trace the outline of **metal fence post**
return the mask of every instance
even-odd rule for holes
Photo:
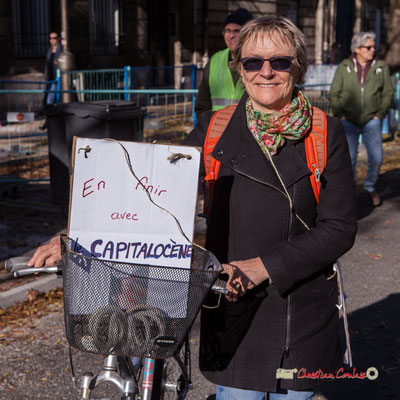
[[[196,65],[197,64],[192,64],[192,89],[195,90],[196,88],[197,67]],[[195,112],[195,94],[192,94],[192,111],[193,123],[193,127],[195,127],[197,122],[197,118]]]
[[[125,91],[124,97],[125,101],[130,101],[131,99],[131,95],[127,91],[132,88],[131,87],[130,82],[131,84],[131,67],[129,66],[124,66],[124,86],[126,93]]]
[[[400,74],[396,72],[395,77],[396,82],[395,87],[395,95],[394,93],[395,99],[395,114],[396,126],[398,126],[399,120],[399,115],[400,97],[400,80],[399,82]]]
[[[59,69],[57,67],[56,74],[56,86],[57,90],[56,97],[56,102],[59,103],[60,101],[60,97],[61,79],[61,73]]]

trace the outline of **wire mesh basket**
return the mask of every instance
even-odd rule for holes
[[[217,278],[222,268],[213,254],[193,243],[190,268],[166,267],[99,260],[72,251],[74,242],[70,239],[62,236],[62,252],[65,326],[67,339],[71,346],[83,351],[107,355],[112,354],[124,356],[150,357],[162,359],[170,357],[181,345],[192,325],[208,292]]]

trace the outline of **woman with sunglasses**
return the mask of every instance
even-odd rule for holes
[[[307,97],[298,87],[303,81],[307,66],[304,34],[286,17],[266,16],[251,21],[242,28],[233,55],[232,67],[240,72],[245,92],[229,122],[214,148],[212,156],[221,163],[214,189],[206,236],[206,247],[215,253],[224,266],[228,279],[228,296],[219,300],[211,294],[201,315],[200,368],[205,377],[217,385],[216,400],[311,399],[315,389],[323,380],[310,378],[310,374],[335,373],[342,365],[342,351],[339,344],[336,278],[332,278],[332,263],[352,247],[356,232],[355,190],[347,144],[340,120],[327,116],[327,163],[321,178],[322,183],[318,203],[314,195],[306,162],[304,141],[311,129],[314,111]],[[186,145],[203,146],[213,112],[208,112],[184,141]],[[201,169],[204,176],[204,164]]]

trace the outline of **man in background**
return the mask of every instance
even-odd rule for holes
[[[348,143],[352,164],[354,177],[356,181],[356,166],[360,133],[366,149],[368,158],[368,168],[366,177],[364,181],[364,187],[369,194],[373,207],[381,205],[381,200],[375,188],[383,158],[381,122],[387,113],[391,105],[393,93],[393,87],[391,82],[389,68],[382,60],[378,60],[375,56],[375,32],[359,32],[353,36],[351,44],[352,55],[340,63],[336,71],[330,90],[330,102],[334,115],[342,120]]]
[[[57,74],[58,62],[58,58],[62,50],[59,34],[55,32],[51,32],[49,36],[50,46],[46,56],[45,69],[44,73],[46,81],[52,81],[56,80]],[[56,102],[56,92],[47,93],[45,101],[46,104],[52,104]],[[47,90],[55,91],[57,89],[57,85],[55,82],[47,85]]]
[[[198,120],[203,112],[211,110],[215,111],[225,107],[231,104],[237,103],[243,94],[244,90],[239,73],[236,71],[231,71],[229,67],[229,63],[232,59],[231,53],[235,48],[238,36],[242,26],[253,18],[252,14],[247,10],[243,8],[239,8],[227,16],[224,22],[224,28],[222,32],[227,48],[218,52],[212,56],[209,62],[204,68],[203,77],[195,103],[195,110]]]

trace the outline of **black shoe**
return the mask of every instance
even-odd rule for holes
[[[368,192],[370,196],[371,202],[373,207],[377,207],[381,205],[382,203],[382,201],[379,196],[377,192],[375,190],[371,192]]]

